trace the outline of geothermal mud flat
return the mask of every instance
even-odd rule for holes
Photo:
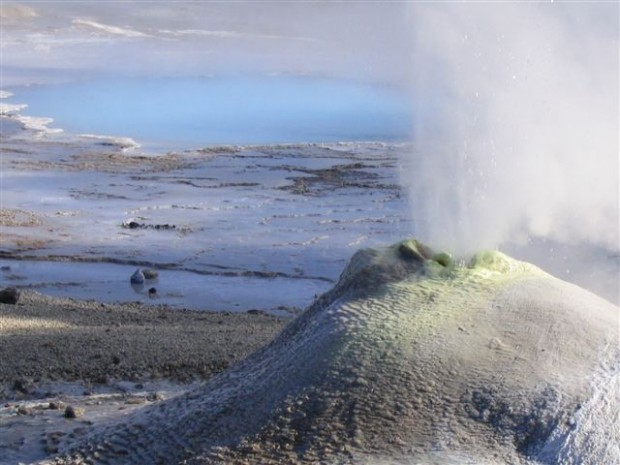
[[[310,304],[316,295],[330,289],[348,259],[360,247],[392,242],[410,229],[405,196],[398,182],[398,165],[405,145],[379,143],[315,144],[242,147],[232,146],[163,154],[145,154],[124,140],[47,134],[17,128],[2,137],[3,201],[0,220],[2,226],[1,277],[4,285],[33,287],[47,294],[111,302],[150,301],[147,290],[154,285],[158,290],[156,303],[185,308],[231,311],[301,309]],[[129,286],[129,277],[137,267],[156,268],[160,281],[138,289]]]
[[[620,351],[618,329],[619,308],[586,291],[557,279],[526,263],[517,261],[497,252],[481,252],[466,263],[454,263],[447,254],[439,254],[411,239],[382,249],[363,249],[353,257],[334,288],[317,299],[304,313],[290,323],[273,342],[217,377],[187,393],[136,412],[116,422],[93,429],[78,443],[64,446],[59,457],[43,463],[66,464],[89,463],[159,463],[212,464],[326,463],[537,464],[598,464],[619,462],[620,417],[615,407],[620,399]]]
[[[485,253],[455,264],[447,254],[436,254],[413,240],[382,249],[365,249],[347,260],[358,248],[388,243],[412,229],[397,174],[404,145],[379,143],[313,144],[260,147],[228,147],[153,155],[133,151],[127,140],[42,136],[15,124],[3,138],[2,284],[38,288],[43,292],[111,302],[131,300],[180,307],[222,310],[265,310],[291,316],[306,308],[271,344],[197,388],[141,384],[148,392],[163,390],[175,398],[149,401],[141,388],[131,387],[118,399],[120,385],[104,386],[99,400],[74,395],[74,402],[91,402],[93,424],[56,432],[44,427],[54,463],[331,463],[594,464],[618,462],[618,308],[582,289],[549,276],[537,268],[496,253]],[[133,289],[127,280],[137,266],[157,269],[157,301],[148,298],[148,287]],[[40,460],[41,456],[19,455],[28,448],[18,433],[8,462]],[[43,332],[58,329],[59,321],[38,319]],[[228,355],[227,362],[238,361],[249,349]],[[110,310],[93,300],[88,304],[92,311]],[[150,345],[161,343],[158,337],[145,337]],[[155,309],[170,318],[170,307]]]

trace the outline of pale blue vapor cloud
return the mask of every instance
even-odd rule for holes
[[[49,69],[48,79],[61,71],[121,74],[127,75],[190,76],[224,73],[279,73],[306,74],[403,85],[408,77],[410,66],[407,60],[411,44],[405,4],[318,2],[81,2],[26,2],[2,4],[3,38],[3,66],[5,82],[11,83],[36,74],[36,69]]]

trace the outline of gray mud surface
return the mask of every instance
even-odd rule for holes
[[[121,305],[47,297],[33,291],[23,291],[17,305],[0,304],[0,361],[0,386],[3,400],[35,393],[37,384],[53,380],[76,381],[104,384],[116,379],[137,381],[164,378],[186,382],[196,379],[206,379],[222,371],[269,341],[279,332],[286,320],[257,312],[253,314],[199,311],[172,310],[164,306],[149,306],[137,303]]]
[[[62,447],[81,439],[90,427],[119,419],[133,411],[181,394],[228,368],[271,340],[288,320],[261,312],[239,313],[179,310],[168,307],[133,303],[121,305],[46,296],[31,290],[22,290],[17,304],[0,304],[0,464],[30,463],[55,453]]]
[[[45,294],[114,303],[149,299],[145,292],[134,292],[125,283],[138,265],[163,271],[157,287],[159,302],[175,308],[203,309],[202,301],[209,301],[208,309],[219,311],[242,311],[257,309],[278,313],[280,306],[302,309],[334,283],[349,257],[360,247],[377,245],[401,237],[409,227],[408,211],[398,177],[399,160],[407,147],[401,144],[367,143],[299,144],[275,146],[227,146],[150,155],[109,141],[56,136],[36,137],[24,132],[2,137],[3,201],[0,211],[0,262],[11,271],[0,273],[0,285],[36,289]]]

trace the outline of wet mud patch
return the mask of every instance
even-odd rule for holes
[[[194,163],[210,159],[213,155],[194,152],[188,153],[182,153],[170,152],[165,154],[149,155],[129,151],[115,143],[106,144],[101,142],[97,142],[85,145],[78,142],[47,139],[43,140],[26,140],[6,138],[3,142],[3,152],[6,156],[4,167],[22,171],[63,171],[68,172],[91,171],[112,174],[119,174],[159,173],[192,167]],[[24,157],[18,155],[29,155]]]
[[[69,190],[69,194],[72,198],[77,199],[108,200],[130,200],[129,196],[123,195],[116,195],[111,193],[95,191],[86,191],[74,189]]]
[[[29,153],[3,152],[4,184],[4,205],[13,211],[4,213],[3,223],[29,227],[2,230],[2,259],[21,261],[20,266],[34,273],[18,272],[27,279],[19,284],[23,287],[34,286],[55,296],[63,292],[55,283],[82,283],[81,287],[67,287],[65,295],[109,301],[153,300],[144,292],[137,293],[129,288],[128,277],[136,268],[114,274],[105,264],[170,265],[166,278],[157,288],[157,303],[198,308],[204,305],[219,309],[245,310],[253,308],[270,311],[281,305],[302,308],[337,278],[346,260],[356,248],[385,242],[407,231],[406,204],[399,194],[397,167],[403,146],[375,143],[224,147],[150,155],[103,141],[55,137],[28,140],[25,136],[6,139],[6,146]],[[68,262],[59,280],[60,257]],[[26,263],[27,259],[37,262],[55,260],[56,264]],[[69,269],[80,269],[81,277]]]
[[[180,179],[175,183],[186,185],[193,187],[204,189],[214,189],[237,188],[241,188],[260,187],[260,183],[254,182],[222,182],[202,183],[196,182],[199,180]]]
[[[364,189],[400,191],[401,187],[396,184],[386,184],[382,182],[383,178],[379,174],[370,172],[376,167],[362,163],[357,162],[346,164],[336,165],[330,168],[320,169],[305,169],[297,167],[289,167],[285,166],[277,168],[305,173],[306,176],[291,177],[287,178],[294,183],[291,185],[283,186],[279,189],[300,195],[317,196],[332,192],[338,189]]]
[[[29,256],[16,259],[9,254],[0,251],[0,258],[3,263],[0,278],[21,290],[34,289],[46,294],[84,299],[94,298],[107,303],[129,302],[153,305],[166,305],[171,308],[220,311],[240,313],[250,310],[258,310],[277,315],[289,315],[298,313],[299,309],[312,302],[315,296],[330,286],[333,282],[321,276],[309,276],[301,274],[290,274],[269,270],[224,268],[215,264],[205,264],[194,268],[182,267],[174,263],[155,263],[146,261],[96,257],[47,256]],[[155,280],[147,278],[143,284],[133,284],[130,278],[137,268],[146,268],[156,270],[158,276]]]
[[[141,223],[134,220],[130,220],[130,221],[122,223],[121,226],[124,229],[136,230],[139,229],[145,229],[159,231],[174,231],[178,232],[187,233],[191,231],[191,229],[182,227],[177,227],[177,225],[171,224],[153,224]]]

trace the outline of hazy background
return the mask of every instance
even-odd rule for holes
[[[190,76],[229,73],[283,73],[346,78],[390,84],[406,84],[409,76],[412,44],[408,36],[411,27],[407,3],[309,2],[190,2],[186,1],[112,2],[26,2],[16,3],[2,2],[2,26],[3,73],[6,84],[25,80],[30,73],[37,73],[36,81],[43,79],[37,71],[50,70],[49,79],[61,72],[76,71],[83,76],[102,72],[127,75]]]
[[[15,103],[28,103],[28,115],[54,117],[55,125],[70,132],[131,136],[151,150],[183,149],[218,144],[259,144],[372,140],[401,141],[411,139],[410,71],[411,47],[406,4],[295,2],[45,2],[2,3],[2,87],[15,93]],[[45,86],[12,87],[32,83]]]

